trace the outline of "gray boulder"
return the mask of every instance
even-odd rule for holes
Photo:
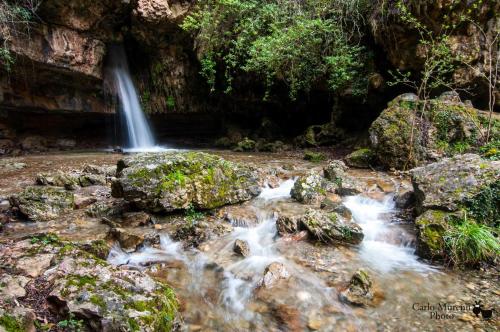
[[[30,220],[33,221],[48,221],[56,218],[63,213],[73,210],[74,206],[74,195],[72,192],[64,190],[63,188],[47,186],[29,186],[22,192],[10,197],[11,206],[18,208],[20,213]]]
[[[347,219],[335,212],[328,213],[324,211],[312,209],[308,209],[305,214],[301,219],[301,223],[308,232],[314,237],[324,243],[335,243],[337,242],[353,244],[359,244],[363,239],[364,235],[360,226],[355,223],[350,219]]]
[[[218,156],[199,152],[165,152],[167,153],[141,154],[131,156],[119,161],[117,167],[118,178],[112,182],[112,196],[117,197],[122,197],[127,201],[132,202],[140,208],[155,212],[180,210],[192,206],[198,209],[210,209],[229,204],[233,204],[248,200],[260,193],[256,171],[250,168],[233,162],[227,161]]]
[[[480,156],[472,154],[456,155],[451,158],[446,158],[438,162],[410,170],[415,195],[417,211],[420,213],[428,209],[437,209],[447,211],[455,211],[459,209],[462,204],[471,199],[476,195],[484,188],[500,180],[500,161],[491,161],[482,159]]]

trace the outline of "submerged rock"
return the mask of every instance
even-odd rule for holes
[[[371,278],[367,272],[363,270],[358,270],[352,277],[347,288],[339,293],[339,297],[341,301],[351,304],[355,305],[362,306],[370,305],[374,298],[374,296],[372,288],[373,286]]]
[[[117,197],[122,197],[127,201],[132,202],[140,208],[154,212],[179,210],[192,206],[198,209],[210,209],[229,204],[233,204],[248,200],[260,193],[256,171],[248,167],[227,161],[217,156],[198,152],[166,152],[168,153],[140,154],[128,157],[118,162],[118,177],[112,184],[112,196]]]
[[[273,262],[265,268],[263,277],[259,283],[259,287],[270,288],[274,286],[278,281],[288,279],[290,276],[288,272],[283,264],[278,262]]]
[[[250,248],[248,242],[243,240],[237,239],[234,244],[233,249],[233,251],[237,254],[241,256],[246,257],[250,255]]]
[[[500,161],[493,161],[485,160],[477,155],[470,154],[456,156],[451,158],[446,158],[439,162],[431,164],[411,170],[412,183],[414,187],[417,209],[420,213],[428,209],[438,209],[448,211],[456,211],[467,201],[471,199],[476,195],[484,188],[496,182],[500,181]]]
[[[20,213],[31,221],[48,221],[56,218],[63,213],[73,210],[74,206],[74,194],[61,188],[46,186],[30,186],[20,193],[10,197],[10,202],[12,206],[18,208]]]
[[[322,242],[328,243],[341,242],[353,244],[357,244],[361,242],[364,236],[361,227],[349,219],[346,219],[335,212],[327,213],[320,210],[308,209],[305,214],[301,219],[301,222],[311,235]]]

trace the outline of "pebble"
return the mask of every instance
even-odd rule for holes
[[[308,322],[307,327],[312,330],[320,330],[323,325],[323,321],[316,316],[317,315],[313,315],[308,318]]]

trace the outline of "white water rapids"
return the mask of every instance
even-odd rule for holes
[[[297,263],[295,259],[287,255],[287,249],[297,245],[292,242],[284,245],[283,240],[277,235],[276,224],[276,213],[269,207],[284,201],[290,201],[290,190],[294,183],[291,179],[283,182],[278,188],[264,187],[259,197],[250,203],[257,216],[258,224],[242,228],[240,222],[233,223],[233,231],[213,242],[209,250],[203,252],[193,249],[186,251],[182,249],[181,244],[173,241],[165,234],[161,235],[159,248],[145,247],[135,252],[128,253],[116,246],[110,252],[108,261],[115,265],[127,265],[144,269],[152,263],[181,262],[186,271],[184,275],[172,274],[168,283],[183,281],[178,293],[194,302],[192,306],[186,309],[187,321],[206,314],[215,317],[212,324],[220,324],[211,327],[217,330],[238,330],[243,322],[253,322],[257,331],[270,324],[255,308],[260,301],[268,301],[267,294],[259,294],[258,285],[265,269],[270,263],[277,262],[283,263],[291,277],[285,285],[272,288],[273,294],[285,303],[291,304],[300,310],[318,310],[327,306],[337,305],[344,314],[352,316],[352,309],[338,302],[336,292],[324,279],[312,270]],[[410,245],[413,241],[406,241],[406,236],[397,225],[390,224],[391,216],[395,211],[392,197],[388,196],[381,202],[360,196],[346,197],[344,204],[351,210],[356,222],[362,226],[365,237],[358,249],[360,262],[376,271],[386,274],[392,271],[421,273],[432,271],[429,266],[418,261]],[[234,257],[233,246],[236,239],[247,241],[250,248],[250,255],[246,257]],[[394,242],[390,239],[401,239]],[[210,295],[215,292],[216,296]]]

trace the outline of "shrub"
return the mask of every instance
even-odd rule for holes
[[[5,70],[10,71],[15,60],[9,49],[8,45],[11,39],[23,34],[29,34],[30,27],[36,15],[36,11],[41,3],[42,0],[2,0],[0,3],[0,64]]]
[[[360,95],[366,92],[367,82],[367,66],[369,54],[359,44],[362,33],[363,16],[369,7],[369,2],[362,0],[334,1],[316,0],[292,1],[270,0],[200,0],[193,13],[186,18],[181,26],[195,35],[201,66],[201,74],[206,80],[211,90],[215,91],[217,86],[222,87],[226,93],[232,92],[234,79],[237,74],[250,73],[262,78],[265,83],[267,98],[274,83],[281,82],[287,86],[291,98],[295,99],[300,92],[307,92],[320,82],[326,81],[330,90],[337,93],[348,91],[353,94]]]

